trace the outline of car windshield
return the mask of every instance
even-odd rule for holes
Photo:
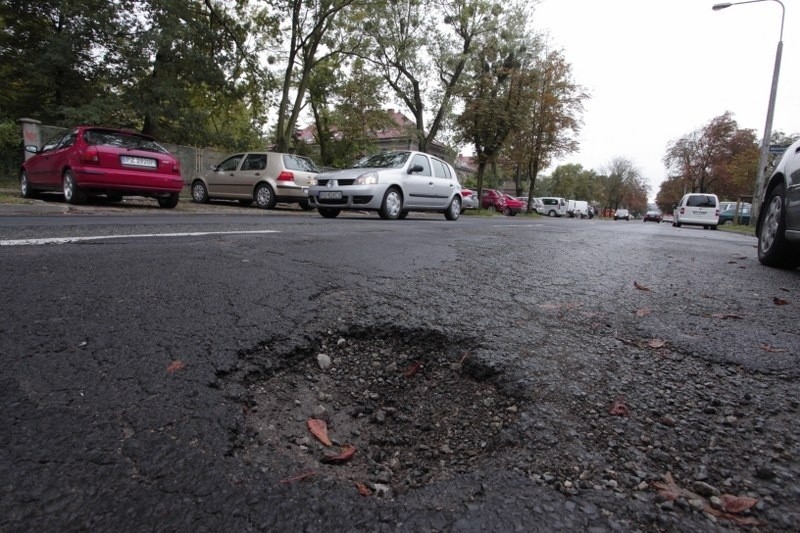
[[[382,153],[376,154],[361,160],[352,167],[354,168],[402,168],[410,156],[410,152],[386,152]]]
[[[88,145],[104,145],[127,149],[134,149],[164,153],[168,153],[167,150],[151,139],[131,133],[127,133],[102,130],[87,130],[83,136]]]
[[[289,170],[295,170],[315,173],[319,173],[319,170],[311,159],[305,157],[289,154],[284,154],[283,159],[285,167]]]

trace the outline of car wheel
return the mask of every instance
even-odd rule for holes
[[[191,190],[193,201],[197,203],[207,203],[209,199],[208,192],[207,188],[203,182],[198,180],[193,183]]]
[[[273,209],[277,201],[272,187],[268,183],[263,183],[258,185],[255,191],[255,201],[258,207],[264,209]]]
[[[66,170],[63,175],[62,188],[66,202],[72,204],[80,204],[86,202],[86,194],[76,185],[74,175],[70,170]]]
[[[391,187],[385,192],[379,211],[379,215],[382,219],[393,220],[398,218],[402,210],[402,197],[400,192],[396,187]]]
[[[327,218],[334,218],[339,215],[341,211],[340,209],[324,207],[318,207],[318,211],[322,217]]]
[[[723,225],[733,225],[733,220],[725,220],[723,223]]]
[[[172,208],[176,207],[179,202],[179,193],[173,193],[168,196],[164,197],[158,197],[157,199],[158,203],[161,208]]]
[[[556,217],[557,215],[557,214],[554,210],[550,210],[548,213],[548,216],[551,217]]]
[[[502,214],[505,216],[511,216],[512,214],[512,212],[510,208],[506,207],[504,209],[503,207]]]
[[[461,213],[461,202],[458,197],[454,197],[451,202],[448,208],[444,213],[446,220],[453,221],[458,219]]]
[[[27,172],[23,170],[20,175],[20,193],[23,198],[31,198],[35,196],[35,192],[31,187],[28,179]]]
[[[402,211],[399,216],[398,218],[402,220],[407,218],[409,214],[409,211]]]
[[[252,205],[253,201],[252,199],[239,199],[238,202],[241,206],[246,207]]]
[[[122,201],[123,197],[123,195],[118,193],[109,193],[105,195],[108,202],[112,202],[117,203]]]
[[[800,248],[793,248],[785,238],[785,186],[781,183],[770,190],[763,206],[766,210],[762,219],[758,241],[758,259],[762,264],[773,267],[791,269],[800,266]]]
[[[308,200],[303,200],[299,202],[299,204],[300,208],[305,211],[313,210],[314,208],[310,203]]]

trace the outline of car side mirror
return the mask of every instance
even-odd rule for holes
[[[39,153],[39,148],[35,145],[26,145],[24,148],[26,152],[28,152],[34,154]]]
[[[424,170],[422,166],[423,165],[417,164],[412,166],[408,169],[408,174],[411,174],[415,172],[421,172]]]

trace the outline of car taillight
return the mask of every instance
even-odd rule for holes
[[[464,197],[468,197],[472,196],[472,192],[471,191],[463,190],[462,192],[462,196]]]
[[[99,153],[95,147],[89,147],[81,152],[80,157],[81,162],[86,163],[99,163]]]
[[[180,175],[180,166],[179,162],[175,162],[172,166],[172,173],[178,175]]]
[[[719,209],[718,208],[715,212],[715,216],[719,217],[720,213]]]
[[[294,181],[294,176],[292,172],[287,171],[283,171],[278,175],[277,180],[278,181]]]
[[[684,206],[683,208],[682,206],[680,209],[680,214],[684,214],[685,210]]]

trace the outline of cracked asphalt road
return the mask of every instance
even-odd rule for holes
[[[3,531],[60,530],[367,530],[371,531],[734,530],[753,520],[764,531],[798,529],[798,317],[800,271],[776,271],[758,266],[752,236],[624,222],[468,217],[451,224],[438,215],[387,223],[367,214],[327,220],[291,210],[267,213],[236,208],[169,214],[150,209],[91,211],[65,215],[0,217],[0,239],[114,233],[119,239],[60,245],[0,247],[5,271],[0,281],[5,313],[0,338],[4,366],[0,386],[0,511]],[[334,394],[379,390],[381,380],[398,379],[387,359],[366,360],[389,341],[411,346],[387,349],[386,356],[433,357],[424,347],[435,345],[449,368],[463,360],[463,387],[456,379],[442,402],[492,386],[504,414],[486,452],[474,465],[459,456],[427,481],[384,496],[361,497],[344,471],[361,469],[364,482],[393,486],[391,461],[369,437],[372,422],[348,429],[347,437],[360,445],[352,464],[318,466],[313,476],[286,483],[287,475],[316,457],[318,443],[303,433],[301,420],[320,405],[299,401],[311,394],[336,422],[344,414],[388,407],[379,397],[351,405]],[[255,430],[297,402],[297,428],[278,435],[275,454],[262,447],[270,440]],[[211,231],[277,230],[275,234],[228,234],[128,240],[123,234]],[[719,507],[722,493],[758,502],[735,516]],[[314,384],[301,397],[269,381],[281,376]],[[315,375],[318,354],[330,352],[338,374]],[[668,472],[683,492],[673,500],[659,490]],[[614,400],[625,402],[627,416],[610,415]],[[256,420],[251,408],[266,397]],[[483,422],[465,414],[464,425]],[[478,431],[466,443],[481,443]]]

